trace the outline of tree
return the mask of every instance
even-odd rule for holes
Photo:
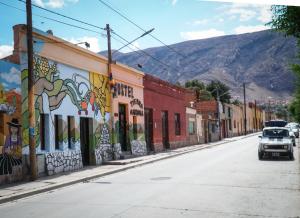
[[[283,32],[288,36],[293,36],[297,38],[298,40],[298,48],[300,45],[300,7],[292,6],[273,6],[272,9],[273,17],[272,15],[272,20],[269,24],[273,29],[278,31]],[[300,122],[300,65],[296,64],[292,64],[292,69],[295,74],[296,78],[296,86],[295,91],[294,98],[293,102],[289,105],[289,110],[296,121]],[[299,51],[298,57],[300,58],[300,53]]]
[[[236,99],[232,101],[232,104],[237,105],[237,106],[242,105],[242,102],[237,99]]]
[[[186,88],[196,91],[197,100],[204,101],[213,99],[213,98],[210,92],[206,90],[206,87],[204,83],[198,80],[194,79],[195,80],[187,81],[186,80],[185,87]]]
[[[215,99],[217,100],[217,96],[219,93],[220,101],[223,103],[230,103],[231,96],[229,92],[229,87],[223,83],[219,81],[212,81],[206,86],[206,90],[210,92]]]
[[[200,90],[205,90],[205,84],[202,82],[196,79],[190,81],[186,81],[185,86],[185,88]]]

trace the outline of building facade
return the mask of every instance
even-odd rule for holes
[[[34,87],[34,102],[35,128],[29,127],[28,88],[28,69],[26,35],[26,25],[16,25],[14,29],[14,53],[6,60],[14,60],[14,64],[4,61],[0,61],[1,73],[8,75],[4,81],[0,80],[0,121],[3,125],[0,130],[0,144],[1,148],[0,159],[15,158],[17,164],[10,164],[8,172],[4,169],[8,168],[7,164],[0,164],[0,168],[3,172],[0,176],[0,181],[9,180],[13,181],[22,176],[13,176],[13,174],[26,175],[29,162],[29,135],[34,134],[36,147],[38,175],[51,175],[62,172],[76,170],[89,165],[100,165],[104,161],[122,157],[122,152],[128,152],[135,155],[143,155],[147,152],[144,136],[144,126],[143,73],[123,65],[117,64],[112,65],[113,78],[116,83],[111,90],[107,67],[107,58],[77,46],[47,33],[35,29],[33,33],[34,51],[33,61]],[[9,141],[13,145],[9,145],[5,141]],[[10,138],[9,133],[14,133]]]
[[[149,75],[145,75],[144,80],[145,125],[145,132],[147,145],[149,149],[158,152],[166,149],[170,149],[180,147],[186,145],[186,122],[185,99],[185,89],[171,84],[155,77]]]

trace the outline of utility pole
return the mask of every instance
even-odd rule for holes
[[[36,152],[35,143],[35,118],[34,97],[34,83],[33,62],[33,53],[32,20],[32,11],[31,0],[26,0],[27,28],[27,44],[28,66],[28,100],[29,122],[29,148],[30,162],[30,166],[31,180],[36,180],[37,178]]]
[[[114,150],[115,138],[114,140],[115,135],[114,120],[114,109],[113,105],[114,91],[114,86],[115,86],[111,68],[112,60],[111,41],[111,32],[110,25],[108,24],[106,24],[107,37],[108,49],[108,57],[107,70],[109,78],[110,91],[111,91],[110,100],[111,110],[110,115],[111,131],[111,135],[112,151]],[[113,159],[115,159],[114,155],[113,154]]]
[[[221,125],[220,116],[219,101],[220,103],[219,89],[217,88],[216,92],[217,90],[217,107],[218,121],[219,135],[219,140],[223,139],[222,138],[221,131]]]
[[[247,124],[246,109],[246,92],[245,83],[243,83],[243,88],[244,102],[244,133],[246,136],[247,132]]]

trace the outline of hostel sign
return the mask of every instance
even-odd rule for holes
[[[132,109],[130,110],[130,114],[134,116],[143,116],[143,105],[141,101],[138,99],[136,98],[130,101],[131,108],[132,106],[133,108],[136,104],[138,107],[138,109]]]
[[[120,96],[129,97],[127,98],[132,98],[132,99],[134,98],[133,87],[131,87],[131,86],[120,83],[116,83],[115,88],[115,95],[116,97]]]

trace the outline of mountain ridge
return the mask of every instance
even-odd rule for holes
[[[212,80],[219,80],[229,86],[231,90],[233,98],[242,99],[242,85],[245,81],[247,88],[247,100],[267,101],[270,97],[274,99],[291,99],[294,87],[293,82],[295,78],[290,68],[289,64],[297,62],[296,58],[297,54],[297,40],[292,37],[286,37],[281,33],[268,30],[256,32],[237,35],[230,35],[198,40],[192,40],[168,45],[183,55],[179,55],[165,46],[144,49],[144,51],[159,60],[159,62],[141,52],[134,52],[126,53],[116,52],[113,56],[114,60],[173,83],[178,82],[182,84],[187,80],[198,79],[207,83]],[[142,64],[142,69],[137,66]],[[100,53],[106,55],[106,51]],[[160,62],[166,63],[164,66]]]

